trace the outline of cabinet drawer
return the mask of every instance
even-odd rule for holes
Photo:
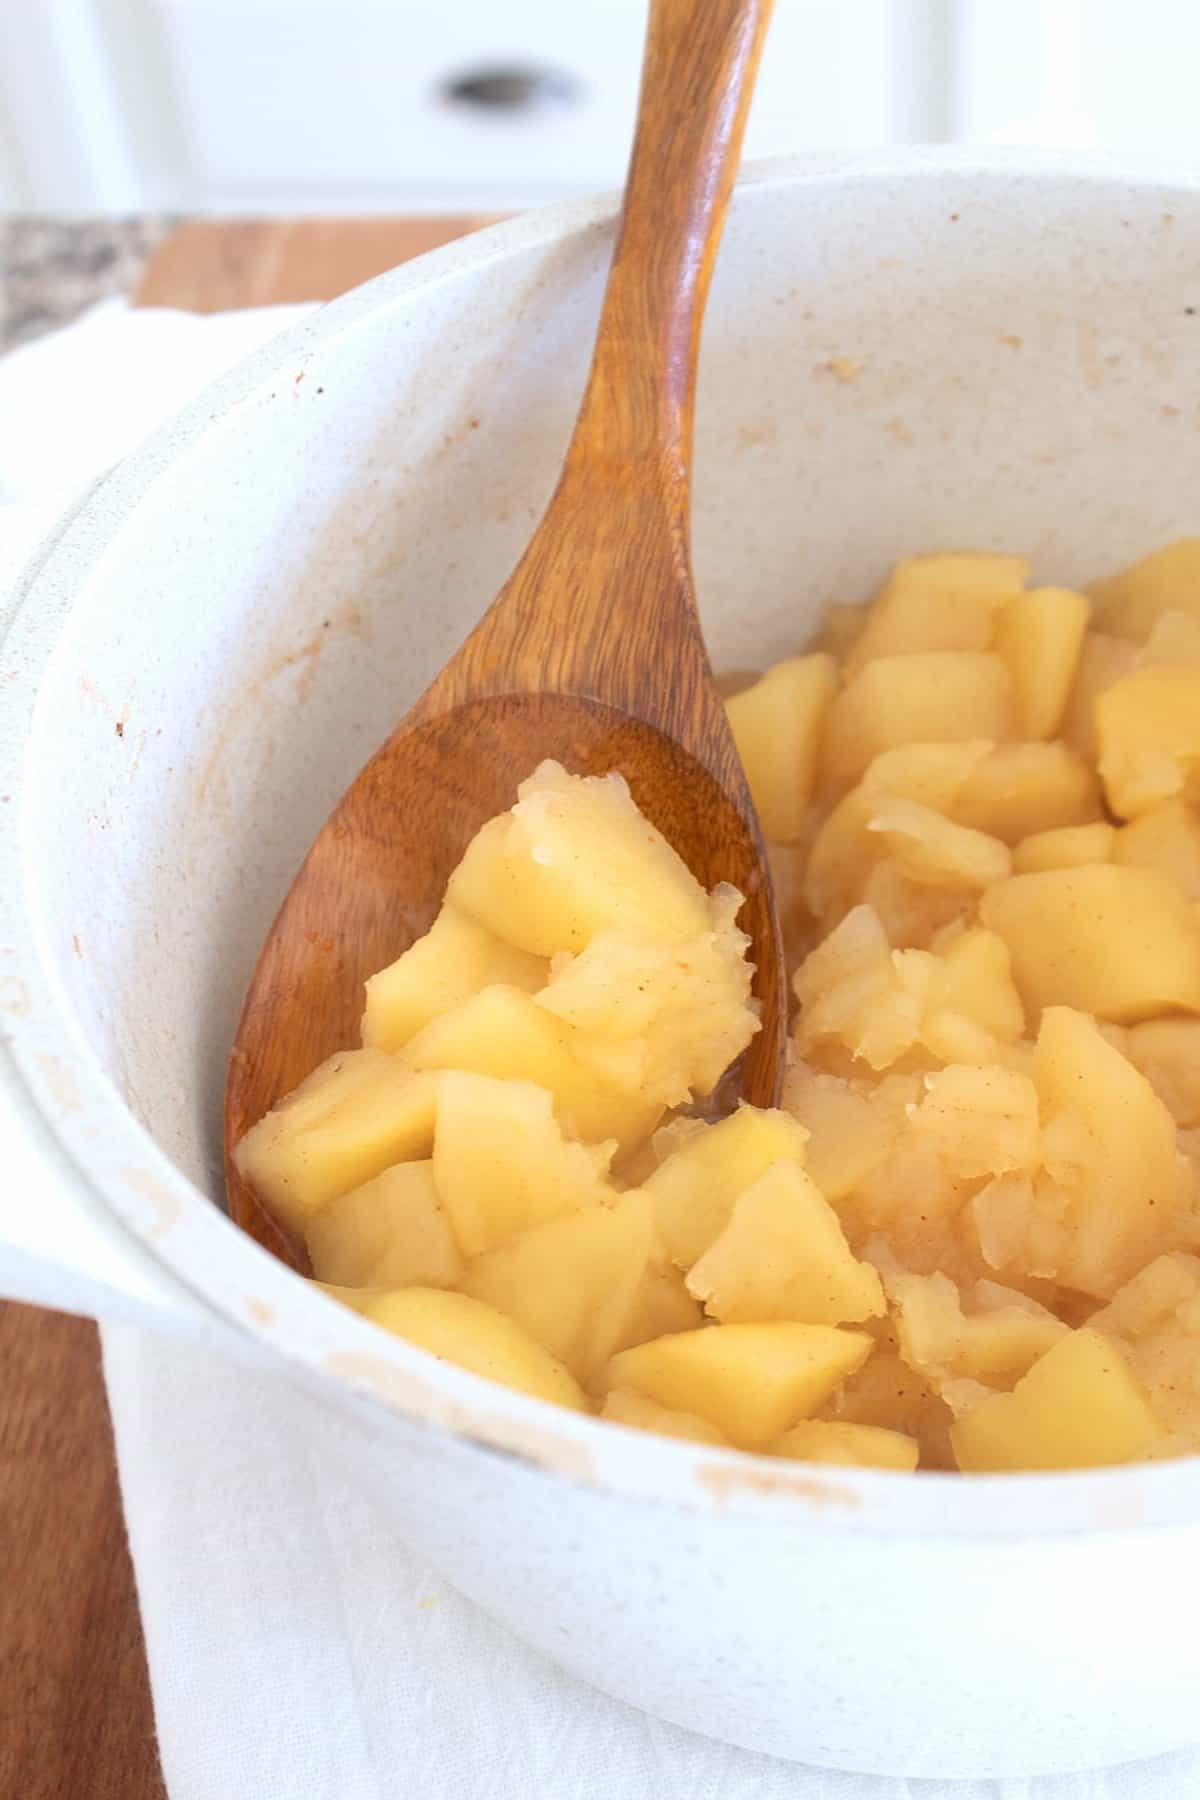
[[[442,6],[373,0],[148,0],[177,124],[178,147],[195,204],[216,207],[412,206],[488,208],[520,205],[620,183],[630,136],[646,13],[644,0],[446,0]],[[910,124],[909,73],[915,61],[907,40],[925,9],[918,0],[780,0],[747,135],[749,155],[889,141]]]

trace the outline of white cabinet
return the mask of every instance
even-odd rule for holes
[[[506,209],[619,183],[629,143],[646,0],[0,0],[0,205],[32,208],[251,212]],[[1182,0],[929,0],[778,0],[748,132],[748,155],[953,138],[1200,152],[1200,113],[1193,99],[1200,10]]]
[[[645,21],[645,0],[0,0],[0,110],[20,140],[28,205],[239,211],[506,208],[619,184],[627,154]],[[925,75],[944,0],[778,0],[748,134],[749,155],[937,136]]]

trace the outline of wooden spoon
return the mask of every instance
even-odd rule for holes
[[[433,922],[449,875],[481,823],[513,804],[517,785],[547,756],[580,773],[622,772],[637,802],[706,886],[729,880],[747,897],[739,921],[751,936],[763,1025],[742,1062],[741,1091],[759,1105],[778,1101],[786,1018],[782,953],[759,827],[700,633],[690,566],[690,477],[695,381],[702,317],[772,0],[652,0],[634,148],[590,376],[559,484],[523,559],[480,624],[352,785],[322,830],[280,908],[250,983],[230,1064],[225,1119],[228,1194],[231,1216],[288,1261],[302,1262],[236,1173],[231,1153],[244,1132],[330,1053],[357,1043],[364,979],[395,958]]]

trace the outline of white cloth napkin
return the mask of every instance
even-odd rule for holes
[[[649,1800],[1180,1800],[1200,1792],[1200,1751],[1097,1774],[1025,1782],[913,1783],[812,1771],[708,1742],[609,1699],[557,1671],[475,1610],[398,1543],[361,1495],[340,1478],[335,1422],[314,1415],[284,1381],[124,1323],[103,1329],[105,1367],[165,1776],[171,1800]],[[70,494],[212,377],[294,317],[295,307],[202,320],[171,312],[137,313],[110,302],[67,331],[0,360],[0,531],[0,588]]]

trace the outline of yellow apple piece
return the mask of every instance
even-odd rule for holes
[[[876,913],[890,943],[906,949],[927,949],[947,927],[964,925],[970,918],[977,894],[967,886],[939,886],[911,877],[896,857],[888,856],[874,864],[861,889],[861,901]],[[812,938],[802,948],[807,952]],[[823,921],[828,929],[833,920]]]
[[[1119,1290],[1106,1308],[1094,1314],[1088,1324],[1116,1345],[1147,1392],[1152,1407],[1169,1438],[1155,1453],[1200,1454],[1200,1257],[1177,1252],[1157,1258]]]
[[[899,1355],[894,1334],[889,1330],[863,1366],[818,1410],[820,1419],[871,1426],[909,1437],[919,1444],[921,1467],[950,1470],[954,1465],[949,1443],[950,1409],[920,1373],[908,1365]]]
[[[1064,588],[1046,587],[1019,593],[1007,601],[998,615],[994,647],[1008,667],[1013,683],[1017,736],[1029,739],[1049,739],[1059,731],[1076,677],[1089,610],[1086,596]]]
[[[431,1159],[397,1164],[357,1188],[334,1198],[307,1220],[306,1238],[314,1275],[325,1284],[392,1289],[407,1286],[451,1287],[457,1285],[464,1267],[451,1224],[436,1192]]]
[[[1013,705],[1011,679],[1002,659],[987,652],[931,651],[878,657],[858,670],[832,701],[827,716],[821,758],[822,777],[834,789],[852,786],[881,752],[903,745],[985,737],[999,741],[1013,736]]]
[[[1155,868],[1175,882],[1189,900],[1200,900],[1200,817],[1183,799],[1175,798],[1147,811],[1115,833],[1112,859],[1119,864]]]
[[[1010,952],[1004,940],[996,933],[978,925],[960,932],[936,950],[939,966],[933,977],[930,1005],[963,1015],[994,1037],[1005,1042],[1020,1039],[1025,1027],[1024,1008],[1012,977]]]
[[[827,1040],[834,1040],[855,1058],[876,1070],[888,1069],[916,1044],[936,969],[936,959],[924,951],[891,949],[879,918],[869,906],[858,906],[812,951],[794,975],[793,985],[800,1007],[795,1036],[802,1055],[811,1056]]]
[[[1013,849],[1013,872],[1019,874],[1036,873],[1054,869],[1071,868],[1113,860],[1134,862],[1147,859],[1120,856],[1115,853],[1119,835],[1114,826],[1104,820],[1087,824],[1063,827],[1035,833],[1021,840]]]
[[[635,1296],[625,1341],[619,1347],[635,1344],[670,1333],[698,1329],[704,1322],[701,1306],[686,1289],[684,1273],[672,1263],[661,1259],[659,1246],[662,1239],[656,1235],[655,1248]]]
[[[534,1226],[584,1206],[604,1204],[615,1193],[604,1180],[612,1145],[592,1149],[566,1140],[555,1117],[550,1092],[531,1083],[454,1070],[443,1075],[433,1153],[433,1178],[463,1256],[473,1257]]]
[[[827,1326],[786,1322],[717,1325],[661,1338],[618,1353],[608,1366],[607,1388],[628,1388],[673,1410],[697,1414],[717,1427],[736,1447],[762,1452],[798,1420],[812,1413],[869,1356],[874,1341],[865,1334]]]
[[[874,758],[859,784],[828,813],[814,836],[804,880],[804,896],[811,914],[831,927],[862,896],[862,886],[886,848],[867,826],[882,798],[906,798],[947,816],[970,772],[993,750],[991,740],[976,738],[960,742],[901,745]]]
[[[906,1108],[915,1103],[919,1093],[917,1078],[908,1076],[886,1077],[870,1089],[795,1061],[784,1074],[782,1105],[810,1134],[803,1163],[821,1193],[832,1202],[837,1202],[886,1158],[905,1126]]]
[[[803,1168],[793,1160],[775,1162],[737,1197],[728,1223],[690,1270],[686,1285],[710,1315],[723,1323],[781,1319],[831,1325],[861,1322],[886,1311],[882,1287],[876,1270],[853,1256],[836,1213]]]
[[[1159,665],[1128,673],[1097,697],[1095,708],[1099,771],[1111,809],[1121,818],[1132,819],[1173,798],[1200,799],[1200,668]]]
[[[771,1446],[771,1455],[809,1463],[885,1469],[911,1473],[918,1465],[920,1447],[915,1439],[897,1431],[870,1425],[807,1419],[795,1425]]]
[[[1038,1193],[1034,1222],[1040,1233],[1040,1252],[1028,1260],[1029,1271],[1104,1300],[1158,1253],[1173,1246],[1184,1196],[1174,1121],[1146,1079],[1103,1035],[1090,1015],[1064,1007],[1050,1007],[1044,1013],[1035,1051],[1034,1068],[1043,1121],[1046,1173],[1053,1188]]]
[[[1099,786],[1094,772],[1084,760],[1060,741],[1000,744],[978,761],[958,790],[950,810],[957,821],[1012,845],[1031,835],[1063,826],[1089,823],[1103,817]]]
[[[818,653],[795,657],[774,665],[754,685],[726,700],[726,710],[765,838],[782,843],[792,843],[802,835],[815,784],[817,755],[825,714],[838,683],[833,657]]]
[[[1020,1291],[981,1279],[963,1292],[941,1272],[921,1276],[898,1267],[885,1272],[885,1286],[893,1308],[899,1348],[906,1361],[939,1393],[952,1381],[969,1379],[995,1389],[1009,1389],[1069,1328],[1051,1311]]]
[[[989,889],[980,903],[980,921],[1003,938],[1010,952],[1015,982],[1030,1013],[1061,1003],[1118,1023],[1130,1023],[1168,1011],[1200,1011],[1200,931],[1179,888],[1157,870],[1112,864],[1099,864],[1013,876]]]
[[[518,988],[495,986],[483,990],[431,1022],[404,1047],[404,1063],[419,1069],[458,1070],[531,1082],[551,1092],[557,1116],[568,1134],[593,1144],[613,1137],[624,1151],[644,1141],[661,1116],[662,1105],[604,1079],[581,1057],[580,1035]]]
[[[367,981],[362,1030],[363,1044],[387,1051],[400,1050],[424,1025],[484,988],[498,983],[536,993],[549,980],[549,962],[503,942],[483,926],[451,906],[444,906],[430,930],[396,960]]]
[[[1095,704],[1099,695],[1139,665],[1138,647],[1128,639],[1089,629],[1084,638],[1076,679],[1062,724],[1061,736],[1074,752],[1092,761],[1096,754]]]
[[[1086,1327],[1063,1336],[1033,1366],[1009,1394],[993,1394],[958,1418],[950,1430],[958,1466],[965,1472],[1083,1469],[1131,1462],[1143,1457],[1162,1431],[1144,1391],[1118,1350],[1099,1333]]]
[[[882,796],[874,805],[865,829],[879,835],[900,868],[914,882],[969,892],[980,891],[1012,873],[1009,848],[997,838],[953,822],[931,808],[905,798]]]
[[[411,1287],[373,1298],[362,1310],[368,1320],[436,1357],[519,1392],[578,1411],[588,1410],[584,1395],[567,1368],[503,1313],[466,1294],[425,1287]]]
[[[666,944],[631,938],[619,931],[601,931],[578,956],[558,958],[550,982],[537,997],[538,1004],[576,1032],[577,1053],[602,1076],[662,1106],[680,1105],[696,1095],[707,1095],[758,1030],[758,1018],[750,1003],[752,969],[745,956],[749,941],[734,923],[742,899],[734,888],[718,888],[711,897],[712,927],[697,939]]]
[[[720,1447],[728,1447],[728,1441],[717,1427],[698,1415],[665,1407],[630,1389],[613,1389],[606,1396],[599,1416],[612,1422],[682,1440],[709,1444]]]
[[[643,1184],[654,1205],[658,1227],[670,1258],[687,1270],[726,1226],[738,1195],[776,1161],[787,1158],[803,1163],[808,1132],[787,1113],[774,1109],[759,1109],[743,1105],[722,1121],[685,1135],[677,1148]]]
[[[361,1185],[395,1162],[428,1157],[432,1148],[439,1082],[430,1075],[417,1076],[403,1061],[373,1048],[336,1052],[244,1135],[234,1154],[239,1171],[284,1229],[301,1238],[308,1218],[335,1197]]]
[[[707,895],[675,851],[636,806],[622,777],[614,773],[601,777],[575,777],[553,762],[544,762],[520,787],[515,808],[482,827],[450,880],[445,898],[505,941],[538,956],[582,951],[599,930],[614,928],[661,941],[695,938],[709,927]]]
[[[1188,1129],[1200,1126],[1200,1018],[1165,1018],[1151,1020],[1132,1026],[1126,1035],[1126,1052],[1131,1062],[1140,1070],[1172,1115],[1177,1125]]]
[[[1015,556],[981,553],[940,553],[906,558],[896,565],[867,612],[866,624],[846,661],[848,674],[877,657],[928,651],[987,652],[991,647],[997,614],[1021,592],[1030,572],[1027,560]]]
[[[917,1140],[935,1153],[953,1179],[968,1180],[1038,1167],[1042,1151],[1037,1090],[1029,1077],[1004,1068],[952,1065],[924,1077],[925,1095],[913,1111],[909,1128]]]
[[[635,1340],[630,1333],[641,1288],[654,1243],[653,1213],[648,1197],[636,1190],[619,1197],[613,1204],[586,1207],[525,1231],[472,1260],[461,1283],[461,1289],[511,1317],[564,1364],[586,1386],[617,1349]]]
[[[1095,602],[1097,623],[1103,631],[1143,643],[1162,614],[1172,611],[1200,617],[1200,538],[1183,538],[1148,555],[1116,575],[1094,583],[1089,590]]]

